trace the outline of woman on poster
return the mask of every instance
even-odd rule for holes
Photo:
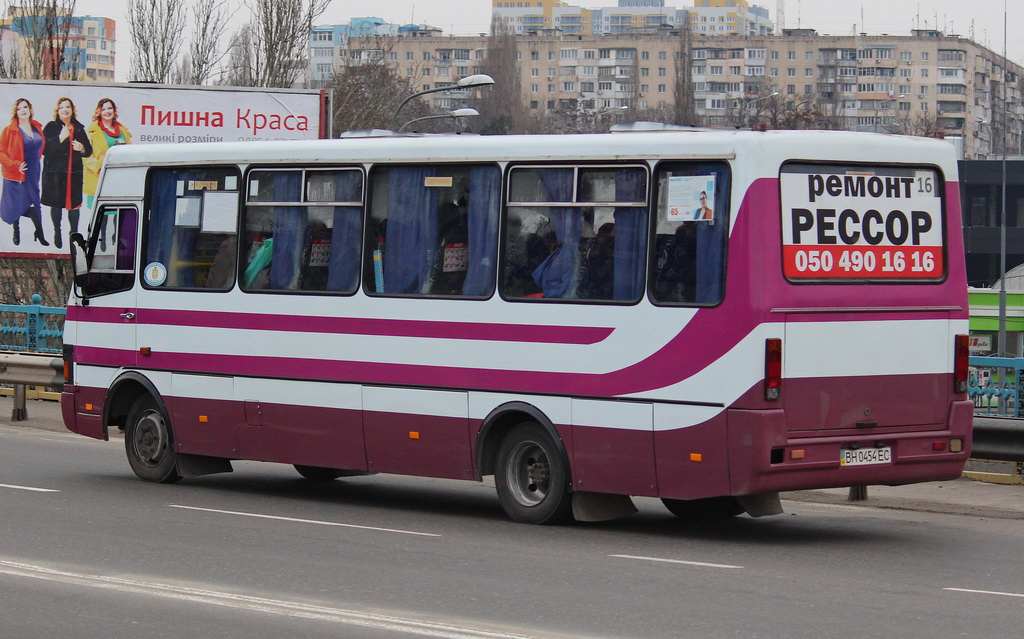
[[[74,103],[67,97],[60,97],[57,102],[53,119],[43,129],[45,139],[41,197],[43,205],[49,206],[54,228],[54,245],[62,248],[61,222],[62,210],[67,209],[72,232],[78,232],[79,211],[82,201],[83,179],[83,158],[92,155],[92,147],[84,127],[77,119]]]
[[[92,154],[83,159],[84,173],[83,192],[85,196],[86,207],[91,208],[96,191],[99,173],[105,156],[108,149],[113,146],[131,143],[131,135],[128,129],[118,121],[118,113],[117,106],[111,98],[102,98],[98,103],[94,112],[92,120],[86,130],[87,136],[92,148]]]
[[[2,195],[0,195],[0,219],[13,226],[13,244],[20,245],[20,217],[30,217],[35,227],[34,239],[45,247],[49,245],[44,236],[41,220],[40,183],[41,158],[44,145],[44,136],[41,123],[33,119],[34,113],[31,103],[26,98],[18,98],[13,105],[11,123],[0,132],[0,162],[3,181]]]
[[[98,102],[91,121],[86,130],[93,152],[89,157],[83,159],[84,175],[83,191],[87,209],[92,209],[98,183],[98,179],[105,155],[110,147],[131,143],[131,135],[128,129],[118,121],[118,111],[115,102],[109,98],[101,98]],[[105,215],[100,222],[100,250],[105,250],[107,239],[107,220]]]

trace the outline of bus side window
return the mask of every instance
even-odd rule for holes
[[[486,297],[493,291],[497,249],[497,229],[500,199],[500,171],[493,165],[376,166],[372,174],[370,225],[364,268],[367,292],[372,294],[459,297]]]
[[[724,294],[726,242],[728,232],[730,183],[728,166],[724,163],[694,163],[670,162],[659,165],[657,177],[657,204],[650,290],[652,299],[658,303],[693,305],[712,305],[720,303]]]
[[[150,174],[147,196],[147,213],[142,264],[144,268],[144,285],[148,288],[176,289],[193,288],[225,291],[234,285],[239,180],[236,167],[154,169]]]
[[[353,293],[358,285],[360,244],[362,231],[362,171],[355,169],[261,169],[250,172],[244,224],[245,257],[241,282],[243,290]]]
[[[634,166],[539,166],[520,166],[512,169],[506,225],[503,294],[511,298],[635,302],[643,295],[648,216],[646,168]]]

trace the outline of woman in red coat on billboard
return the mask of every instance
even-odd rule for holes
[[[31,103],[26,98],[18,98],[13,105],[11,123],[0,132],[0,164],[2,168],[3,186],[0,198],[0,219],[13,226],[13,244],[20,245],[20,220],[22,216],[31,218],[35,228],[34,240],[47,247],[41,223],[40,181],[41,159],[44,143],[42,125],[33,119],[34,113]]]
[[[82,203],[83,179],[83,158],[92,155],[92,147],[84,126],[77,120],[74,103],[67,97],[60,97],[57,102],[53,119],[43,129],[45,139],[41,197],[43,205],[49,206],[54,227],[54,243],[59,249],[62,245],[61,222],[63,208],[67,209],[72,232],[78,232],[79,210]]]

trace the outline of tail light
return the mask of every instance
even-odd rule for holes
[[[765,399],[769,401],[774,401],[780,399],[782,376],[782,340],[779,338],[768,338],[765,343],[765,374],[764,378],[765,392]]]
[[[969,361],[969,336],[965,334],[955,335],[954,346],[954,393],[967,393]]]
[[[64,345],[63,350],[63,376],[65,384],[72,384],[73,380],[73,367],[74,355],[73,357],[74,347],[70,345]]]

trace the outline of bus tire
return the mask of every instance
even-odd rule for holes
[[[690,500],[682,500],[662,498],[662,502],[670,512],[679,518],[690,521],[704,521],[725,519],[737,516],[743,513],[744,509],[734,497],[725,496]]]
[[[128,461],[135,474],[143,480],[160,483],[172,483],[181,479],[181,475],[177,472],[176,457],[170,423],[163,411],[151,395],[145,394],[135,400],[129,412],[125,428],[125,444]]]
[[[344,471],[336,469],[315,466],[301,465],[295,464],[294,468],[302,477],[310,481],[323,482],[331,481],[344,475]]]
[[[497,451],[495,470],[495,484],[501,505],[510,518],[517,522],[535,524],[559,524],[571,518],[572,502],[568,464],[555,442],[544,428],[533,422],[525,422],[513,428],[502,440]]]

